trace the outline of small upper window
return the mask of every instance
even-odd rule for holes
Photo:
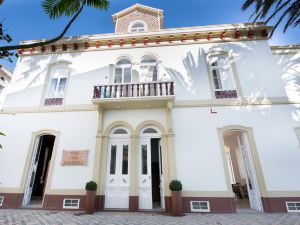
[[[146,24],[145,23],[141,21],[136,21],[138,22],[134,22],[131,26],[129,30],[131,32],[138,32],[147,31],[146,26]]]
[[[232,72],[231,65],[228,57],[226,56],[220,55],[222,56],[212,56],[209,58],[212,75],[212,78],[215,92],[216,98],[236,98],[237,94],[235,85]]]
[[[153,128],[148,128],[143,131],[144,134],[149,133],[159,133]]]
[[[52,67],[50,73],[50,78],[48,87],[45,101],[45,105],[62,105],[63,100],[65,93],[66,86],[68,77],[69,69],[67,65],[59,65]]]
[[[157,60],[152,56],[146,56],[142,59],[141,64],[141,73],[140,80],[144,82],[148,82],[157,81],[158,79],[158,69]]]

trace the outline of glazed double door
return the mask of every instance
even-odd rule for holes
[[[139,158],[139,195],[139,209],[153,209],[153,203],[152,188],[156,188],[152,186],[152,178],[153,176],[152,171],[155,171],[151,168],[153,161],[151,151],[158,151],[159,173],[159,181],[160,203],[160,207],[164,209],[164,183],[162,163],[162,152],[160,140],[158,145],[158,149],[151,148],[151,138],[140,139]]]
[[[130,177],[129,173],[130,169],[130,148],[128,140],[114,140],[110,142],[108,152],[107,170],[105,194],[105,208],[114,208],[123,209],[121,208],[128,209],[129,207],[129,199]]]

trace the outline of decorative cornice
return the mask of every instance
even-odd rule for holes
[[[226,25],[210,26],[186,28],[168,29],[155,32],[125,33],[127,34],[112,34],[96,35],[64,38],[54,44],[28,49],[19,49],[19,55],[50,54],[90,51],[103,50],[121,49],[145,47],[170,46],[174,45],[187,44],[224,42],[258,40],[267,40],[269,36],[270,27],[266,26],[262,23],[254,23],[250,24],[244,24]],[[21,43],[24,44],[33,43],[38,41],[27,41]]]

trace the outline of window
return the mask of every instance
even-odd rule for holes
[[[208,201],[190,201],[191,211],[192,212],[210,212],[210,206]]]
[[[130,83],[131,81],[131,62],[127,59],[121,59],[116,63],[114,79],[114,83],[118,84],[119,83]]]
[[[141,69],[140,80],[143,82],[153,82],[158,80],[158,70],[157,61],[154,57],[150,56],[145,56],[141,62],[140,69]]]
[[[141,158],[142,162],[142,173],[143,175],[148,174],[147,163],[147,145],[142,145],[142,160]]]
[[[126,130],[121,128],[116,130],[112,133],[115,134],[128,134]]]
[[[110,174],[113,174],[111,175],[115,174],[116,170],[116,157],[117,145],[112,145],[111,147],[111,151],[110,166]]]
[[[237,98],[237,94],[235,85],[232,72],[231,65],[231,64],[228,57],[226,56],[219,55],[217,56],[211,56],[209,59],[212,75],[212,77],[214,88],[216,98]]]
[[[4,198],[4,196],[0,196],[0,206],[3,206]]]
[[[122,173],[123,175],[127,175],[128,173],[128,145],[123,145],[123,151],[122,166]]]
[[[151,133],[159,133],[153,128],[148,128],[143,131],[144,134]]]
[[[65,93],[66,85],[67,84],[68,72],[69,71],[68,66],[60,65],[51,68],[50,74],[50,78],[46,97],[45,101],[45,105],[60,105],[62,104]]]
[[[143,22],[141,21],[137,21],[133,23],[130,27],[129,31],[132,32],[138,32],[147,31],[146,26],[147,25]]]
[[[80,199],[64,199],[63,206],[63,208],[68,209],[79,209],[79,207]]]
[[[300,202],[286,202],[287,211],[290,212],[300,212]]]

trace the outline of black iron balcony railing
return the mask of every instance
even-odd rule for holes
[[[94,86],[94,93],[93,98],[96,99],[105,99],[109,98],[113,99],[124,98],[140,98],[148,96],[150,97],[161,96],[173,96],[174,94],[174,83],[170,81],[171,82],[160,82],[138,83],[132,83],[120,84],[106,85]]]

